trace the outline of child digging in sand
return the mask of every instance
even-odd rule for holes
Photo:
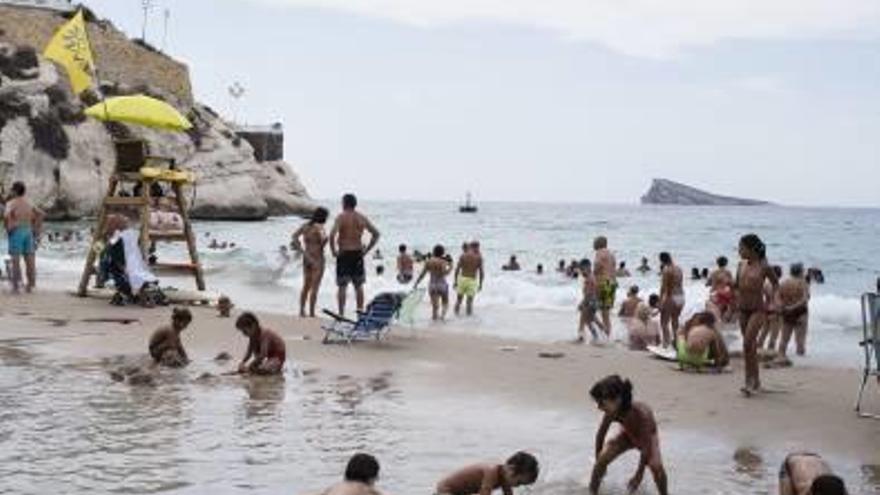
[[[238,368],[239,373],[245,374],[247,373],[261,375],[276,375],[282,373],[286,357],[286,346],[282,338],[275,332],[267,328],[262,328],[255,314],[246,312],[239,316],[236,322],[236,328],[249,339],[248,349]]]
[[[500,488],[505,495],[512,495],[514,487],[533,484],[537,479],[539,472],[539,463],[533,455],[522,451],[514,454],[504,464],[482,463],[467,466],[453,473],[439,482],[436,488],[436,495],[489,495]]]
[[[187,308],[175,308],[172,312],[171,325],[161,327],[154,332],[150,339],[148,346],[150,355],[157,364],[169,367],[182,367],[189,363],[189,359],[180,339],[180,335],[188,326],[192,320],[192,314]]]
[[[646,404],[632,401],[632,386],[629,380],[623,380],[619,375],[611,375],[594,384],[589,392],[604,415],[596,435],[595,451],[596,463],[592,472],[589,490],[591,494],[597,494],[599,487],[609,465],[618,457],[630,449],[637,449],[640,454],[640,461],[636,472],[628,483],[628,490],[633,493],[641,484],[645,468],[650,469],[660,495],[667,495],[667,477],[662,462],[657,425],[651,408]],[[615,421],[622,426],[622,432],[606,444],[605,439],[610,427]]]
[[[446,278],[451,271],[451,263],[445,259],[445,250],[443,246],[438,245],[433,248],[433,256],[424,263],[424,268],[414,284],[414,288],[417,288],[426,275],[430,273],[429,286],[428,290],[432,306],[432,320],[436,321],[445,319],[448,310],[449,300],[449,287]]]

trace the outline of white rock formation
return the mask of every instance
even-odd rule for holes
[[[38,116],[58,121],[58,105],[53,105],[47,92],[60,83],[54,65],[41,60],[37,78],[16,80],[0,74],[0,182],[7,190],[13,181],[21,180],[27,183],[32,200],[56,219],[74,219],[94,215],[106,191],[107,179],[113,171],[116,159],[111,135],[103,123],[88,119],[78,124],[66,124],[61,127],[69,142],[65,158],[55,158],[35,144],[31,121]],[[198,181],[190,197],[195,198],[191,213],[196,218],[255,220],[278,215],[307,214],[315,207],[294,170],[285,162],[257,163],[252,148],[245,140],[236,137],[231,127],[207,107],[197,104],[191,111],[198,132],[193,136],[154,130],[132,125],[125,126],[133,137],[143,137],[149,144],[151,154],[174,158],[181,167],[195,171]],[[26,102],[27,114],[3,117],[3,105]]]

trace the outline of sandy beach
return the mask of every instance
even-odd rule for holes
[[[598,412],[586,393],[592,382],[610,373],[624,374],[635,383],[637,399],[649,403],[655,410],[664,439],[686,431],[725,445],[776,451],[813,450],[858,462],[863,472],[880,464],[880,429],[875,421],[856,418],[852,406],[859,375],[855,370],[802,366],[790,369],[763,370],[765,386],[773,392],[750,399],[740,397],[741,363],[735,360],[732,372],[719,375],[682,373],[641,353],[564,343],[546,344],[473,336],[442,331],[442,324],[427,330],[393,329],[387,341],[350,346],[321,344],[320,321],[262,313],[263,324],[280,332],[287,341],[289,365],[299,371],[287,373],[293,380],[318,379],[388,380],[397,392],[411,398],[456,400],[462,403],[490,400],[517,411],[547,410],[586,420],[592,425],[598,420]],[[18,342],[29,342],[27,351],[48,355],[50,359],[67,359],[106,364],[119,355],[134,359],[145,354],[145,344],[152,330],[167,320],[170,309],[115,308],[103,301],[77,298],[61,293],[40,293],[26,297],[3,297],[0,338],[7,351]],[[194,308],[194,321],[183,337],[193,362],[190,368],[217,374],[233,369],[246,344],[233,327],[233,320],[219,318],[211,308]],[[579,432],[585,476],[591,461],[593,429]],[[666,456],[674,484],[676,466],[694,459]],[[232,353],[233,359],[224,365],[213,365],[213,358],[221,351]],[[565,353],[558,359],[539,358],[539,352]],[[523,414],[524,427],[529,425],[528,414]],[[129,324],[115,323],[115,319],[130,320]],[[765,459],[770,466],[778,461]],[[161,383],[154,393],[161,394]]]

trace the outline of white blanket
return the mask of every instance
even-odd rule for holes
[[[133,292],[136,295],[146,283],[158,282],[158,278],[150,272],[144,259],[138,242],[139,238],[139,231],[132,229],[126,229],[119,234],[120,239],[122,240],[126,262],[126,273]]]

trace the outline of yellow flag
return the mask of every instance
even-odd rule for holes
[[[91,87],[94,63],[82,10],[80,10],[73,18],[59,29],[50,41],[44,53],[45,57],[56,62],[65,68],[69,76],[74,93],[79,94]]]

